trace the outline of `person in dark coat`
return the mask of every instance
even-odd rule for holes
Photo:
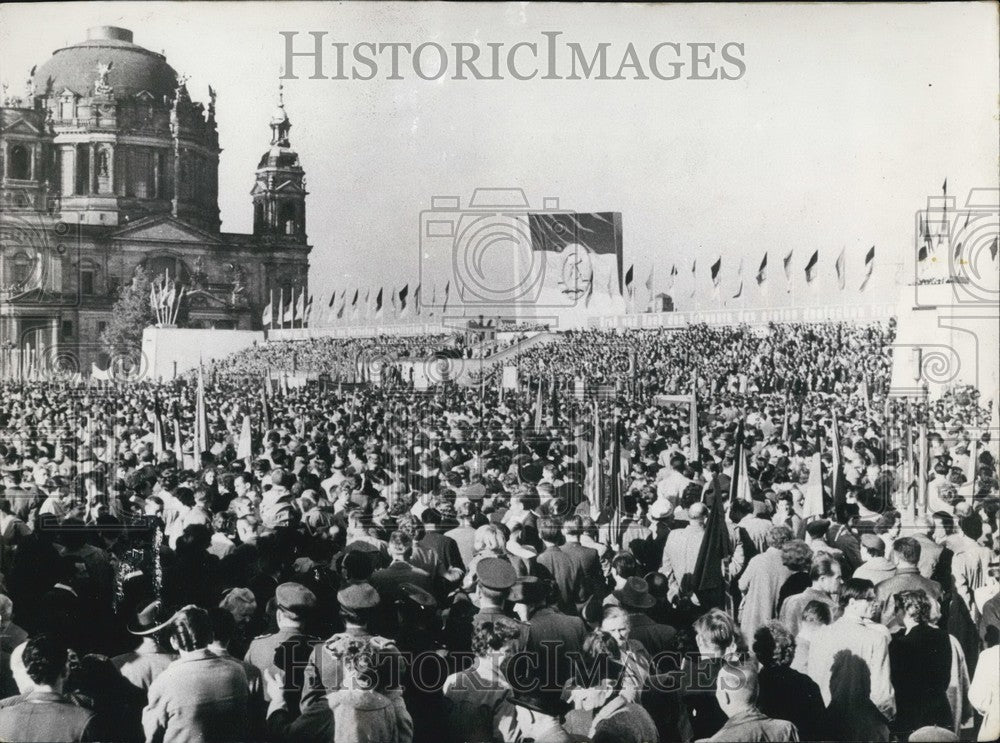
[[[589,580],[582,563],[578,558],[563,550],[560,545],[562,541],[562,522],[557,518],[546,518],[539,524],[539,535],[546,549],[538,555],[536,562],[536,571],[539,576],[554,582],[559,594],[558,608],[565,614],[576,615],[593,592],[593,588],[588,585]]]
[[[930,599],[923,590],[899,592],[895,598],[904,627],[894,634],[889,647],[891,681],[895,690],[897,711],[893,727],[903,738],[917,728],[930,725],[950,728],[953,721],[947,695],[951,674],[952,655],[951,642],[946,631],[929,625],[931,606]]]
[[[654,621],[646,612],[656,608],[656,599],[651,595],[648,583],[643,578],[633,577],[627,580],[623,588],[615,591],[614,595],[622,608],[629,612],[630,628],[630,639],[640,642],[649,654],[654,664],[653,673],[668,673],[676,670],[679,666],[676,653],[678,647],[677,632],[673,627]]]
[[[99,740],[98,722],[94,713],[76,704],[62,692],[68,676],[68,650],[66,644],[56,636],[41,634],[33,637],[26,642],[22,657],[25,670],[34,688],[15,703],[0,708],[0,740],[9,741],[56,743]]]
[[[790,668],[795,652],[795,639],[780,621],[771,621],[756,631],[752,649],[762,667],[759,673],[759,692],[756,705],[762,713],[770,718],[790,721],[795,725],[802,741],[823,740],[825,708],[819,687],[810,677]]]
[[[539,660],[539,680],[548,689],[552,684],[561,688],[573,673],[573,658],[580,656],[587,631],[586,625],[581,618],[564,614],[548,604],[549,588],[548,582],[533,576],[525,576],[512,589],[511,600],[525,604],[527,611],[529,628],[527,649],[529,653],[536,653]]]

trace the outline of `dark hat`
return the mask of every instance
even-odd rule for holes
[[[338,592],[337,596],[339,604],[344,608],[355,610],[373,608],[379,605],[380,601],[380,597],[376,589],[367,583],[363,583],[348,587]]]
[[[512,587],[509,596],[509,600],[514,602],[533,603],[546,600],[548,596],[548,582],[531,575],[519,578]]]
[[[412,583],[403,583],[399,586],[401,593],[401,599],[415,604],[421,608],[433,608],[437,606],[437,602],[433,596],[427,591]]]
[[[820,519],[819,520],[808,522],[805,528],[806,532],[813,538],[824,538],[830,529],[831,523],[828,519]]]
[[[275,593],[276,604],[280,609],[299,617],[316,606],[316,596],[311,590],[296,582],[286,582],[278,586]]]
[[[650,608],[654,606],[656,602],[654,597],[649,593],[649,586],[646,580],[638,577],[629,577],[622,589],[614,591],[613,594],[619,601],[622,607],[642,610]]]
[[[570,710],[570,702],[562,700],[562,689],[546,689],[544,684],[538,684],[536,669],[528,663],[512,662],[507,664],[504,670],[506,680],[511,690],[510,700],[513,704],[527,708],[545,715],[560,717]]]
[[[499,558],[483,558],[476,565],[476,576],[482,586],[494,590],[505,590],[511,588],[517,581],[516,572],[509,561]]]
[[[134,635],[145,636],[154,634],[165,628],[174,619],[174,614],[166,611],[161,601],[154,601],[136,614],[135,621],[128,626],[128,632]]]

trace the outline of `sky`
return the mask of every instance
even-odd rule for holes
[[[971,188],[998,186],[998,20],[992,3],[801,5],[637,5],[373,3],[92,3],[0,5],[0,77],[19,92],[31,66],[43,62],[52,50],[83,39],[89,25],[119,25],[133,30],[136,44],[165,53],[171,66],[188,77],[192,98],[206,102],[209,83],[217,90],[221,155],[219,192],[224,231],[250,232],[253,169],[269,142],[268,123],[284,61],[285,31],[297,32],[296,50],[309,48],[311,31],[325,31],[324,66],[333,75],[334,44],[387,43],[489,44],[545,43],[543,32],[561,32],[560,42],[577,42],[588,54],[605,41],[612,70],[631,42],[641,59],[662,42],[690,43],[742,44],[745,72],[734,80],[524,80],[423,80],[403,61],[401,80],[390,80],[386,56],[374,80],[309,80],[310,62],[294,61],[297,80],[284,80],[285,105],[292,123],[291,140],[307,173],[311,292],[423,283],[425,295],[454,277],[451,261],[421,252],[421,215],[437,196],[458,197],[463,210],[477,187],[522,188],[532,207],[557,197],[560,209],[622,212],[624,267],[634,265],[638,292],[653,269],[655,290],[673,293],[678,309],[894,301],[897,283],[913,275],[915,213],[941,192],[944,179],[961,209]],[[761,296],[752,278],[765,251],[770,265],[768,296]],[[860,293],[865,252],[876,245],[875,274]],[[802,271],[813,250],[819,250],[818,279],[807,288]],[[847,289],[839,290],[833,262],[845,250]],[[793,250],[791,292],[780,273],[781,257]],[[708,265],[722,256],[721,287],[713,292]],[[742,298],[733,300],[742,259],[746,284]],[[679,272],[672,288],[668,278],[673,264]]]

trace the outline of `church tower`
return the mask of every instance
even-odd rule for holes
[[[299,243],[306,243],[305,198],[305,175],[297,154],[291,147],[289,140],[290,121],[284,107],[283,88],[279,82],[279,95],[278,104],[270,120],[271,136],[270,148],[263,156],[258,165],[255,184],[251,193],[254,212],[253,232],[255,236]]]

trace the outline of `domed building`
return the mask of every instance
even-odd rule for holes
[[[210,87],[207,105],[192,100],[184,82],[163,56],[135,44],[130,30],[106,26],[90,28],[84,41],[56,50],[49,60],[31,70],[22,96],[4,89],[0,107],[0,376],[22,376],[58,366],[87,373],[95,361],[102,367],[100,340],[120,288],[129,285],[140,266],[153,276],[167,275],[186,287],[182,310],[186,327],[259,329],[263,310],[273,296],[306,292],[309,254],[305,217],[305,174],[289,140],[290,122],[281,97],[270,121],[271,141],[258,165],[251,195],[253,234],[221,232],[218,193],[219,140],[215,117],[216,94]]]

